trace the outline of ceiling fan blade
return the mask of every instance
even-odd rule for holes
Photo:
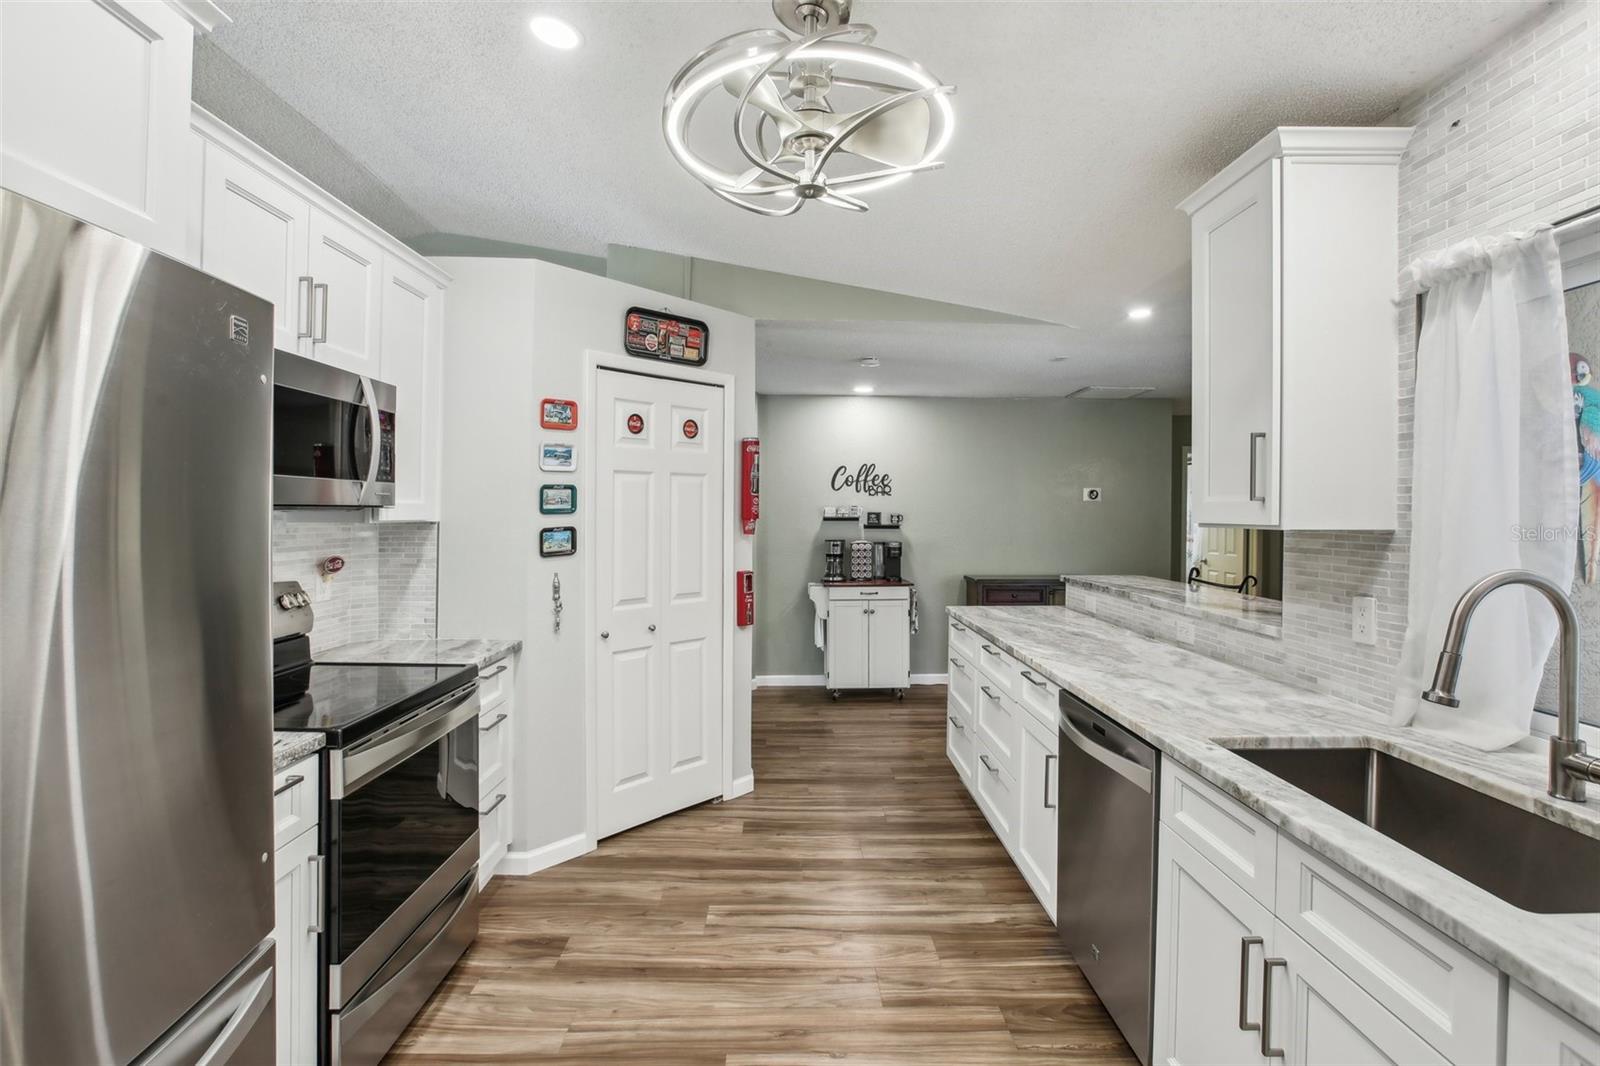
[[[926,99],[915,99],[881,113],[847,136],[840,150],[895,167],[912,165],[921,161],[928,148],[930,112]],[[827,128],[831,130],[849,123],[854,115],[833,116]]]
[[[788,108],[770,77],[764,77],[751,89],[749,103],[771,117],[777,127],[780,140],[786,138],[804,125],[804,121]],[[751,72],[740,70],[724,76],[722,83],[725,90],[737,100],[753,79]]]

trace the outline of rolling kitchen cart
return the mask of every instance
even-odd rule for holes
[[[915,627],[915,591],[911,582],[879,580],[855,582],[812,583],[807,587],[816,611],[813,640],[823,651],[827,689],[835,700],[844,689],[890,689],[901,699],[909,686],[910,638]]]

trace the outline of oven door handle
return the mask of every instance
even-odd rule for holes
[[[368,467],[361,492],[360,506],[376,506],[374,491],[382,451],[381,418],[373,382],[370,377],[361,376],[359,380],[368,415],[370,435],[370,447],[368,459]]]
[[[387,730],[348,748],[329,750],[329,798],[337,800],[353,794],[389,769],[425,749],[463,724],[476,721],[479,714],[478,685],[474,682],[458,688]]]

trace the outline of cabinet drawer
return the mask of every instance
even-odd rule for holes
[[[947,688],[947,703],[953,712],[961,714],[968,725],[973,724],[977,697],[978,673],[972,661],[966,656],[952,649],[949,659],[949,678]]]
[[[1053,732],[1056,728],[1060,705],[1060,688],[1036,671],[1019,665],[1018,672],[1020,681],[1019,700],[1027,711]]]
[[[909,601],[909,588],[903,586],[895,587],[845,587],[833,586],[828,589],[829,599],[835,601],[850,600]]]
[[[954,709],[947,712],[947,756],[969,791],[974,790],[974,769],[976,765],[976,746],[975,731],[970,721],[964,721]]]
[[[274,775],[273,788],[274,834],[274,848],[280,848],[306,830],[317,825],[319,817],[321,757],[317,755],[300,761]]]
[[[478,765],[482,796],[486,801],[492,798],[491,793],[507,776],[512,750],[513,725],[510,701],[501,701],[496,707],[482,712],[479,719],[479,750]]]
[[[480,859],[478,881],[481,889],[494,874],[508,850],[511,837],[511,808],[509,802],[509,791],[503,783],[500,787],[493,789],[480,806]]]
[[[992,643],[980,639],[978,646],[977,659],[981,673],[985,675],[992,684],[1007,695],[1016,697],[1022,683],[1018,665],[1008,654]]]
[[[479,675],[479,690],[480,706],[486,711],[507,695],[511,690],[511,661],[508,657],[485,668]]]
[[[1270,909],[1274,904],[1277,833],[1275,827],[1194,774],[1168,759],[1162,761],[1161,820],[1231,878],[1238,882]]]
[[[1515,981],[1509,988],[1505,1062],[1509,1064],[1559,1063],[1563,1066],[1600,1066],[1600,1033],[1588,1029]]]
[[[978,648],[979,636],[965,624],[951,619],[948,631],[948,646],[951,654],[956,655],[975,666],[979,652]]]
[[[1284,836],[1279,839],[1276,909],[1279,919],[1454,1063],[1492,1062],[1498,1043],[1498,971],[1406,911]]]
[[[1008,852],[1013,852],[1015,848],[1019,808],[1019,793],[1015,776],[1003,766],[980,736],[976,746],[977,762],[973,770],[978,804]]]
[[[986,675],[979,675],[976,702],[976,725],[979,738],[1007,771],[1016,774],[1018,767],[1017,760],[1021,737],[1021,714],[1025,713],[1008,696],[997,690]]]

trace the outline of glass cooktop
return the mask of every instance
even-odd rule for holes
[[[329,746],[338,747],[354,742],[472,681],[478,671],[470,665],[311,664],[308,687],[302,696],[275,709],[274,730],[323,732]]]

